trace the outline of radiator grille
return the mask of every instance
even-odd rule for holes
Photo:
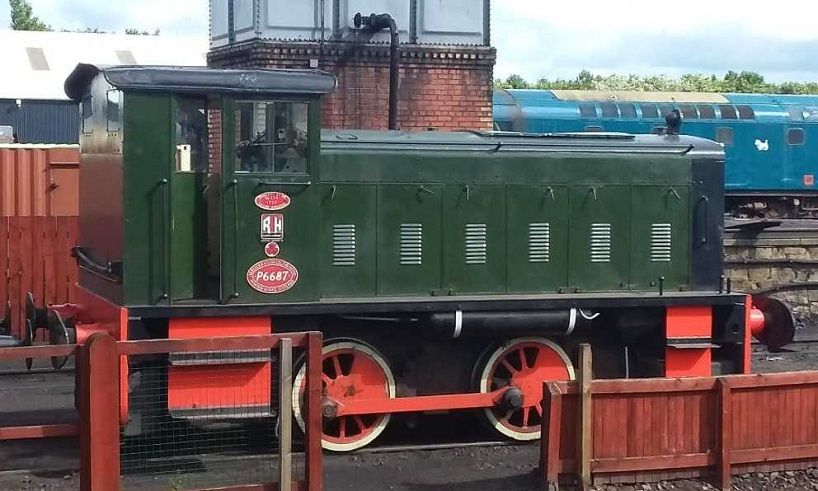
[[[348,266],[354,266],[356,262],[356,226],[352,224],[333,225],[333,265],[345,267]]]
[[[466,264],[471,265],[475,265],[486,264],[487,260],[487,228],[486,224],[467,224],[465,230],[465,242]]]
[[[422,265],[422,239],[423,233],[422,228],[422,224],[401,224],[400,231],[400,264],[406,266],[418,266]]]
[[[658,223],[652,225],[651,232],[651,262],[671,262],[672,225],[668,223]]]
[[[612,224],[604,223],[591,224],[591,233],[590,250],[592,263],[608,263],[611,261],[612,241]]]
[[[531,223],[529,226],[529,263],[546,263],[550,262],[550,223]]]

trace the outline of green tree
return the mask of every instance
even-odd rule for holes
[[[677,80],[662,75],[654,76],[612,74],[605,76],[594,74],[587,70],[583,70],[573,79],[554,79],[542,78],[533,85],[518,75],[512,75],[505,80],[499,79],[495,80],[495,87],[500,89],[521,88],[533,88],[547,90],[589,90],[634,91],[697,92],[717,92],[802,94],[818,94],[818,82],[786,82],[779,84],[768,83],[761,74],[750,71],[729,71],[722,77],[697,73],[681,75]]]
[[[9,0],[11,15],[11,22],[10,27],[12,30],[25,31],[52,31],[51,27],[46,24],[33,14],[33,10],[30,4],[25,0]]]

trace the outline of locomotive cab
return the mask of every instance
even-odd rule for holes
[[[111,68],[80,65],[66,83],[66,92],[81,104],[83,124],[81,140],[83,184],[94,183],[81,190],[81,234],[83,242],[76,252],[81,268],[80,284],[110,301],[134,305],[165,305],[200,302],[247,303],[262,289],[291,289],[285,294],[291,300],[313,298],[315,281],[294,281],[315,274],[308,265],[317,263],[315,241],[309,240],[318,233],[310,212],[316,208],[317,196],[311,185],[316,178],[320,141],[320,96],[335,88],[334,76],[316,71],[251,71],[158,67],[144,68],[123,66]],[[270,260],[257,271],[260,288],[252,289],[245,280],[258,255],[258,248],[264,248]],[[287,244],[294,244],[278,257],[284,238],[284,215],[279,211],[287,207]],[[287,266],[293,262],[303,265],[298,271]]]

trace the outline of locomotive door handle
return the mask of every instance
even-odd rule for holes
[[[160,299],[165,300],[169,299],[169,276],[170,268],[169,245],[171,238],[169,223],[170,204],[169,181],[167,178],[162,178],[157,185],[162,187],[162,245],[161,249],[162,267],[162,294]]]
[[[704,217],[703,224],[704,222],[703,232],[699,242],[703,245],[707,244],[708,240],[707,237],[709,229],[709,207],[710,201],[708,196],[702,195],[698,203],[703,204],[704,210]]]
[[[598,196],[597,189],[594,187],[590,188],[589,187],[588,194],[592,194],[595,202],[598,201]]]
[[[671,186],[668,190],[668,194],[672,194],[678,201],[682,201],[681,197],[677,191],[672,187]]]
[[[232,193],[233,217],[233,224],[232,228],[233,234],[232,240],[233,246],[232,257],[233,255],[233,291],[228,298],[234,299],[239,297],[238,286],[238,225],[239,221],[238,198],[238,181],[234,179],[229,183]]]
[[[418,188],[418,192],[422,192],[432,195],[436,194],[433,191],[425,186],[419,186]]]

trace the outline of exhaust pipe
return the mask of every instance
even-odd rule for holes
[[[428,319],[428,327],[438,336],[454,339],[485,336],[497,336],[510,337],[537,334],[543,334],[569,336],[578,328],[589,324],[598,314],[589,315],[579,309],[573,308],[566,311],[527,311],[505,312],[464,312],[460,310],[453,312],[431,314]]]
[[[388,125],[388,130],[398,130],[398,124],[397,119],[398,103],[399,67],[400,60],[399,57],[399,48],[400,44],[399,33],[396,22],[392,16],[386,13],[378,15],[373,13],[369,17],[364,17],[361,13],[357,13],[354,17],[353,22],[356,29],[365,28],[371,32],[377,32],[386,29],[390,31],[390,67],[389,90]]]

